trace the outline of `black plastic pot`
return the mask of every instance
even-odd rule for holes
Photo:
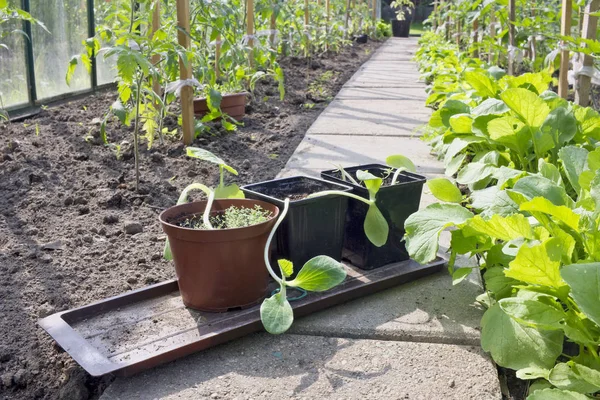
[[[404,15],[405,19],[403,20],[392,19],[391,21],[392,31],[393,37],[399,37],[408,38],[410,34],[410,27],[412,19],[412,12],[408,9],[404,9]]]
[[[348,197],[336,195],[307,199],[299,196],[306,194],[311,194],[327,190],[338,190],[346,192],[352,191],[351,186],[326,181],[321,179],[301,176],[279,179],[244,186],[240,189],[245,193],[246,198],[260,200],[274,204],[283,209],[285,197],[291,197],[290,205],[288,213],[284,221],[277,230],[274,253],[277,258],[286,258],[294,263],[294,272],[298,272],[307,261],[318,255],[327,255],[339,261],[342,259],[342,250],[344,239],[345,219],[348,203]]]
[[[376,204],[389,224],[390,230],[387,243],[381,247],[374,246],[366,237],[363,226],[368,206],[362,202],[353,199],[349,200],[346,222],[346,230],[344,246],[344,258],[348,260],[354,265],[362,269],[374,269],[392,263],[410,259],[403,241],[405,220],[419,208],[423,185],[427,179],[423,176],[403,171],[399,176],[396,184],[392,187],[385,181],[378,193],[376,199]],[[335,170],[321,172],[323,179],[350,185],[353,189],[353,193],[365,198],[369,198],[368,192],[366,188],[342,180],[340,173]],[[385,177],[390,167],[379,164],[369,164],[344,169],[354,177],[357,170],[366,170],[375,175],[381,177]]]

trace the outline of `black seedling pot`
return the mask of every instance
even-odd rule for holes
[[[376,197],[376,204],[389,224],[390,229],[387,243],[381,247],[374,246],[365,235],[363,226],[368,208],[366,204],[354,199],[349,200],[346,222],[346,230],[344,248],[344,258],[359,268],[368,270],[380,267],[391,263],[408,260],[409,256],[407,252],[403,241],[405,220],[412,214],[418,211],[423,185],[427,179],[423,176],[403,171],[399,176],[395,185],[390,187],[394,169],[392,169],[392,173],[383,183]],[[352,193],[368,199],[369,195],[366,188],[341,179],[342,174],[334,169],[320,173],[324,179],[349,185],[353,188]],[[368,164],[344,169],[355,178],[357,170],[365,170],[376,176],[385,177],[390,167],[379,164]]]
[[[241,189],[247,198],[260,200],[274,204],[283,210],[285,197],[290,197],[290,206],[287,216],[277,231],[274,252],[277,258],[284,258],[293,262],[295,273],[299,271],[306,262],[317,255],[327,255],[341,262],[348,197],[335,195],[306,199],[307,195],[327,190],[352,191],[350,186],[304,176],[298,176],[289,178],[277,179],[244,186]]]

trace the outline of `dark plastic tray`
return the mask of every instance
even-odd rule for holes
[[[365,235],[363,226],[368,208],[366,204],[354,199],[350,199],[348,207],[343,257],[362,269],[374,269],[393,262],[397,262],[410,259],[403,241],[405,220],[414,212],[418,211],[423,187],[426,180],[423,176],[408,172],[402,172],[396,185],[392,186],[382,186],[377,194],[376,203],[389,225],[390,229],[387,243],[381,247],[374,246]],[[367,189],[339,178],[335,170],[321,172],[322,177],[327,180],[348,185],[353,188],[352,193],[365,198],[370,198]],[[344,169],[353,175],[358,170],[367,170],[378,177],[391,167],[381,164],[368,164]]]
[[[315,198],[291,200],[288,213],[284,221],[278,229],[276,235],[274,257],[289,259],[294,263],[294,271],[298,272],[307,261],[318,255],[326,255],[340,261],[342,257],[342,249],[344,240],[345,222],[345,217],[348,204],[348,197],[336,195]],[[260,200],[274,204],[283,209],[284,203],[283,198],[277,198],[285,194],[290,195],[298,192],[298,188],[305,188],[310,194],[326,190],[353,191],[350,186],[306,176],[295,176],[243,186],[241,189],[249,199]],[[277,197],[274,196],[274,190],[278,190]]]
[[[259,305],[249,309],[219,313],[200,312],[188,309],[183,305],[178,289],[177,281],[173,280],[136,290],[83,307],[54,314],[39,321],[40,326],[49,333],[67,353],[89,373],[96,376],[112,373],[122,376],[128,376],[193,353],[263,329],[260,319]],[[310,293],[302,299],[291,302],[296,318],[354,299],[429,275],[440,270],[445,261],[439,258],[433,263],[421,265],[412,260],[387,266],[373,271],[363,271],[348,266],[348,276],[345,282],[330,291],[319,293]]]

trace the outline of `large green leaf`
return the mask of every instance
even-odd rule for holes
[[[440,116],[442,120],[443,125],[449,128],[451,123],[449,121],[451,116],[458,114],[470,114],[470,107],[466,104],[460,101],[456,100],[447,100],[444,104],[440,109]]]
[[[456,204],[432,204],[425,208],[415,213],[408,217],[405,223],[405,232],[406,247],[411,257],[418,262],[424,264],[435,259],[438,249],[438,239],[441,232],[445,229],[449,227],[462,224],[468,219],[473,217],[473,214],[465,208]]]
[[[562,249],[561,241],[556,238],[552,238],[538,245],[530,246],[525,244],[520,247],[516,256],[515,260],[510,263],[509,269],[505,271],[506,276],[528,283],[535,285],[539,285],[557,288],[564,286],[564,282],[561,277],[560,272]]]
[[[580,190],[579,177],[586,168],[587,164],[588,151],[585,149],[573,146],[567,146],[561,148],[558,153],[559,157],[562,162],[564,170],[573,188],[577,193]]]
[[[561,276],[571,288],[571,295],[583,313],[591,320],[600,326],[600,263],[590,263],[588,264],[576,264],[563,267],[561,271]]]
[[[598,378],[599,372],[571,361],[567,363],[559,363],[551,370],[548,379],[550,383],[560,389],[569,390],[581,393],[593,393],[600,390],[600,381]]]
[[[472,126],[473,120],[469,114],[457,114],[450,117],[449,121],[451,128],[454,133],[463,134],[468,134],[472,133]]]
[[[529,222],[526,217],[521,214],[516,214],[506,217],[496,215],[492,216],[490,220],[485,220],[478,215],[468,221],[464,229],[466,237],[476,234],[490,236],[491,238],[498,239],[505,241],[509,241],[520,238],[533,239],[533,232]]]
[[[517,116],[522,122],[532,127],[540,127],[547,117],[550,112],[550,108],[548,106],[537,94],[529,90],[521,88],[512,88],[504,91],[500,96],[500,97],[506,104]]]
[[[497,142],[522,155],[524,155],[526,151],[530,146],[530,142],[531,136],[525,124],[515,117],[509,115],[491,120],[487,126],[490,138]]]
[[[540,158],[538,162],[538,168],[539,174],[545,178],[550,180],[560,187],[563,183],[561,174],[558,168],[553,164],[546,162],[544,159]]]
[[[499,89],[496,83],[483,73],[475,71],[470,71],[464,73],[464,78],[467,83],[475,89],[476,93],[483,98],[494,97]]]
[[[292,308],[287,299],[282,296],[280,292],[264,300],[260,308],[260,312],[261,320],[266,331],[272,334],[281,334],[287,331],[292,325],[294,318]]]
[[[386,157],[386,164],[392,167],[397,168],[401,168],[407,170],[411,172],[415,172],[416,168],[413,162],[409,158],[402,155],[394,155]]]
[[[481,217],[486,218],[490,218],[494,215],[507,216],[517,213],[519,210],[517,205],[509,196],[506,191],[500,189],[496,186],[492,186],[488,188],[472,192],[471,197],[471,206],[480,212]]]
[[[512,318],[502,310],[499,304],[495,304],[486,311],[482,319],[481,345],[484,350],[490,353],[497,364],[504,367],[517,370],[525,368],[536,367],[549,369],[553,367],[557,357],[561,354],[564,336],[562,331],[556,330],[552,331],[542,330],[522,325]]]
[[[520,323],[528,326],[551,330],[562,329],[560,322],[566,318],[565,312],[553,303],[552,299],[547,298],[529,299],[515,297],[503,299],[499,301],[500,306],[504,312]],[[541,300],[547,300],[546,302]]]
[[[513,191],[520,193],[530,200],[537,197],[543,197],[547,199],[557,206],[564,205],[569,206],[573,203],[565,191],[564,187],[558,185],[552,181],[541,176],[527,176],[521,179],[513,186]]]
[[[537,390],[527,397],[527,400],[589,400],[589,398],[583,394],[571,391],[556,389],[549,388],[547,389],[543,389]]]
[[[501,115],[509,111],[508,107],[503,101],[493,98],[489,98],[481,103],[470,112],[476,117],[490,115]]]
[[[364,223],[364,230],[367,237],[371,243],[377,247],[381,247],[387,243],[389,232],[389,226],[384,216],[375,204],[369,206]]]
[[[442,201],[454,203],[460,203],[462,200],[462,194],[456,185],[452,183],[452,182],[445,178],[435,178],[426,182],[432,194],[438,199]]]
[[[577,120],[580,124],[582,133],[585,137],[588,137],[596,140],[600,140],[600,114],[596,111],[589,107],[584,108],[582,107],[575,110],[574,115]]]
[[[233,184],[225,186],[217,186],[215,189],[215,199],[232,199],[245,198],[244,192],[242,192],[237,184]]]
[[[568,207],[564,206],[557,206],[547,199],[542,197],[537,197],[529,201],[520,205],[520,210],[530,212],[540,212],[552,216],[554,220],[562,223],[566,225],[577,232],[579,225],[580,216]]]
[[[492,174],[496,171],[496,167],[492,165],[479,162],[473,162],[466,165],[458,174],[456,181],[461,184],[471,184],[482,180],[492,176]]]
[[[346,271],[342,264],[330,257],[321,255],[323,256],[317,256],[309,260],[301,269],[295,279],[286,283],[288,286],[299,287],[308,291],[320,292],[328,290],[344,281],[346,277]]]
[[[551,136],[555,146],[561,146],[573,139],[577,133],[578,128],[577,121],[571,111],[564,107],[560,107],[551,111],[540,128],[541,131]]]

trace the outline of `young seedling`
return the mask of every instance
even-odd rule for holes
[[[263,301],[260,310],[261,319],[266,331],[272,334],[282,334],[290,328],[294,319],[292,308],[287,298],[286,287],[298,288],[314,292],[320,292],[328,290],[343,282],[346,277],[346,272],[342,264],[327,256],[316,256],[304,264],[295,279],[288,281],[293,272],[293,265],[291,261],[285,260],[278,260],[278,265],[281,272],[281,278],[275,274],[269,259],[269,250],[270,244],[278,227],[286,217],[290,201],[288,197],[284,202],[284,207],[267,240],[264,250],[264,260],[271,277],[280,285],[279,291]]]
[[[395,185],[401,172],[408,170],[413,172],[416,171],[415,165],[407,157],[400,155],[388,156],[385,163],[391,167],[387,172],[388,175],[382,177],[378,177],[366,171],[360,170],[356,172],[356,179],[339,165],[338,168],[343,180],[347,180],[358,186],[364,186],[367,190],[369,194],[369,199],[350,193],[341,191],[324,191],[312,194],[309,198],[317,197],[335,194],[349,197],[367,204],[368,208],[364,223],[364,230],[367,237],[372,244],[378,247],[384,246],[387,241],[389,232],[389,226],[385,218],[377,206],[376,201],[377,194],[385,178],[393,173],[392,181],[390,186]]]
[[[210,219],[210,213],[214,199],[225,199],[242,198],[246,197],[236,184],[224,185],[224,178],[225,171],[237,176],[238,172],[232,167],[228,165],[221,158],[206,150],[194,147],[187,147],[186,152],[187,156],[209,162],[218,165],[220,174],[219,183],[217,187],[213,189],[203,184],[195,182],[189,185],[182,191],[176,205],[184,204],[188,202],[189,193],[194,190],[199,190],[205,193],[208,198],[207,205],[203,214],[203,220],[205,229],[213,229]],[[163,255],[166,260],[172,260],[172,256],[169,242],[167,238]]]

